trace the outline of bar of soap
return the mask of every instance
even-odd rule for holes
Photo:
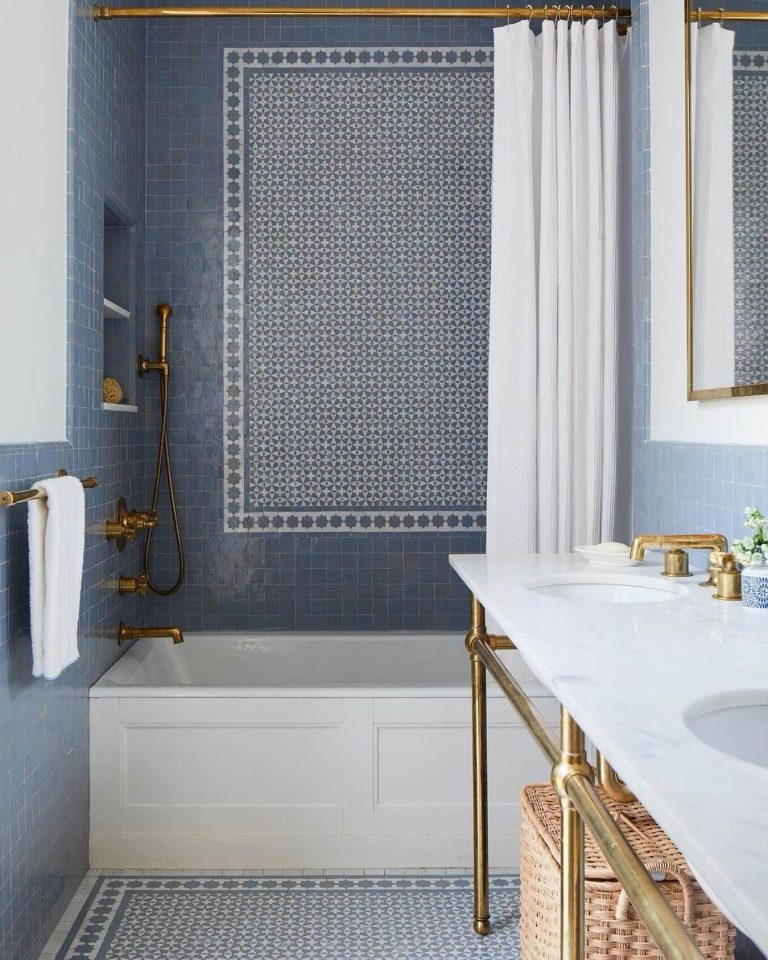
[[[630,550],[630,545],[619,542],[602,542],[593,546],[589,549],[609,554],[627,554]]]

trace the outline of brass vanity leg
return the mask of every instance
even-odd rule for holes
[[[581,960],[584,956],[584,889],[585,855],[584,822],[566,792],[567,781],[575,774],[591,777],[592,772],[586,759],[584,733],[565,709],[561,707],[561,750],[559,763],[553,769],[552,780],[560,798],[561,822],[561,960]]]
[[[490,929],[489,914],[488,812],[487,777],[487,722],[486,699],[486,669],[481,659],[473,649],[475,639],[487,638],[484,609],[474,595],[471,600],[471,628],[466,640],[471,662],[472,706],[473,817],[474,829],[474,909],[473,930],[479,935],[487,935]]]

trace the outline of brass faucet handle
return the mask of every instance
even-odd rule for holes
[[[134,577],[120,576],[118,583],[118,588],[119,594],[124,595],[137,593],[142,596],[146,595],[148,588],[148,576],[143,573]]]
[[[742,600],[742,594],[741,573],[737,568],[734,556],[730,553],[724,553],[722,557],[722,565],[716,576],[717,589],[714,595],[714,599],[729,601]]]
[[[670,577],[688,577],[692,576],[689,570],[689,560],[688,553],[684,550],[680,548],[675,548],[667,551],[664,556],[664,563],[663,576]]]
[[[128,525],[135,533],[148,528],[154,528],[158,521],[158,515],[157,510],[152,509],[144,511],[134,510],[129,513],[127,517],[127,521]]]
[[[136,530],[129,522],[129,515],[125,499],[121,497],[116,503],[114,519],[105,521],[105,538],[111,541],[115,541],[118,551],[122,552],[125,548],[126,544],[135,538]]]
[[[709,556],[709,573],[708,578],[700,583],[699,585],[703,587],[717,587],[717,576],[722,568],[724,556],[732,556],[721,549],[714,549]]]

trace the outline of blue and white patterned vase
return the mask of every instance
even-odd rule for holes
[[[742,575],[742,602],[744,606],[761,609],[768,609],[768,565],[750,565],[743,568]]]

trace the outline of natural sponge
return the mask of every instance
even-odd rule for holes
[[[107,403],[120,403],[123,397],[123,391],[119,381],[111,377],[106,377],[103,382],[103,400]]]

